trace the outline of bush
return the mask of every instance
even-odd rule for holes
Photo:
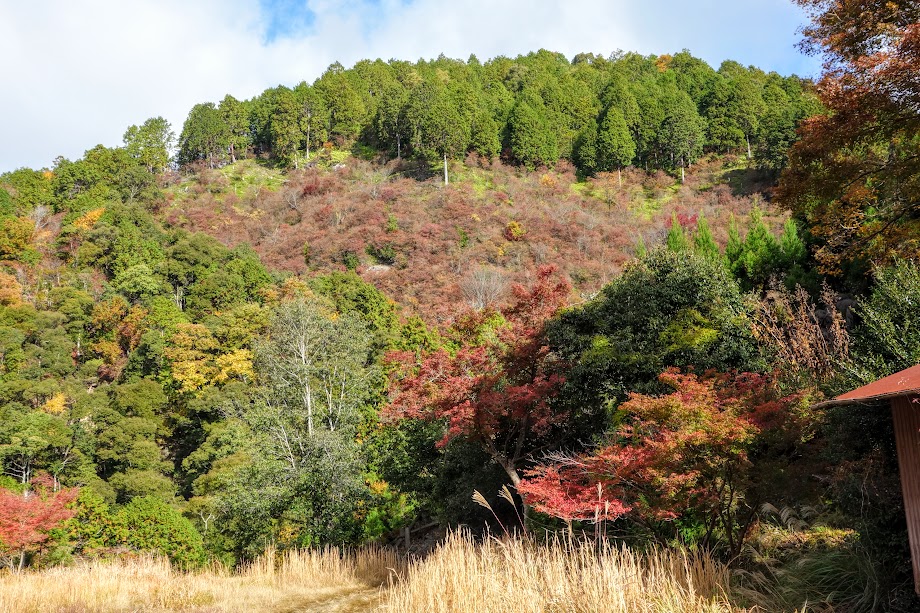
[[[514,242],[523,240],[526,233],[526,231],[520,223],[516,221],[510,221],[506,226],[503,233],[504,237],[508,240]]]
[[[153,497],[134,498],[120,513],[126,532],[126,544],[139,550],[156,552],[166,556],[174,563],[184,568],[192,568],[202,565],[205,561],[205,554],[202,537],[190,521],[165,502]]]
[[[398,253],[391,243],[387,243],[383,245],[370,244],[366,248],[366,252],[379,263],[389,265],[393,265],[396,261]]]

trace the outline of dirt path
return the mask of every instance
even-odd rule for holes
[[[379,589],[360,586],[351,586],[325,590],[307,599],[299,599],[284,602],[274,609],[275,613],[362,613],[376,611],[381,603],[383,592]]]

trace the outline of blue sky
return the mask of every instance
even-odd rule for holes
[[[310,32],[315,21],[316,15],[310,7],[308,2],[301,0],[260,0],[259,6],[265,22],[263,40],[265,44],[271,44],[279,38],[296,37]]]
[[[619,49],[647,54],[673,53],[685,48],[716,67],[726,58],[785,74],[818,75],[818,60],[801,55],[794,46],[806,17],[788,0],[437,0],[108,0],[50,0],[40,3],[0,0],[0,71],[5,81],[0,103],[0,173],[22,166],[49,167],[58,154],[73,159],[97,144],[118,145],[126,128],[157,115],[168,119],[178,134],[190,108],[198,102],[217,101],[228,92],[241,99],[252,97],[268,87],[314,80],[335,60],[347,66],[363,58],[418,60],[443,54],[464,59],[475,53],[482,61],[497,55],[513,56],[544,48],[571,56],[582,51],[607,55]]]

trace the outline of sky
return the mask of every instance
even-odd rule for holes
[[[431,0],[84,0],[0,1],[0,173],[22,167],[51,167],[57,155],[75,159],[97,144],[120,146],[125,129],[157,115],[167,118],[177,135],[193,104],[220,100],[227,92],[240,99],[250,98],[271,87],[315,80],[335,60],[348,67],[362,59],[430,59],[442,54],[463,60],[474,54],[482,61],[500,55],[513,57],[543,48],[571,57],[580,52],[608,54],[620,50],[660,55],[687,49],[716,68],[725,58],[785,74],[818,75],[819,61],[801,54],[795,47],[805,16],[790,0]]]

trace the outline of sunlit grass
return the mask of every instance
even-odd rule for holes
[[[644,556],[613,545],[596,548],[593,542],[536,544],[522,540],[501,541],[493,539],[480,544],[461,532],[450,536],[445,544],[429,557],[412,564],[403,580],[390,589],[382,606],[385,611],[416,613],[433,613],[461,611],[493,612],[594,611],[600,612],[735,611],[728,601],[729,571],[725,566],[704,555],[672,550],[656,550]]]
[[[729,572],[725,566],[704,555],[674,550],[657,550],[641,555],[613,545],[597,549],[592,542],[538,544],[521,539],[475,541],[468,533],[454,533],[430,555],[408,563],[391,550],[367,549],[342,555],[336,550],[292,551],[280,556],[271,551],[251,565],[236,572],[217,567],[193,573],[178,572],[162,559],[136,558],[0,576],[0,611],[32,612],[57,611],[390,611],[404,613],[539,611],[655,612],[662,611],[711,612],[735,611],[727,600]]]
[[[0,575],[0,611],[23,613],[58,611],[120,612],[125,611],[254,611],[319,610],[326,605],[340,611],[373,610],[380,601],[379,586],[402,567],[394,552],[377,549],[369,549],[342,556],[335,550],[316,551],[310,550],[289,552],[279,557],[271,551],[251,565],[237,572],[218,567],[192,573],[174,570],[164,559],[146,558],[124,559],[108,562],[88,563],[36,572]]]
[[[229,182],[230,188],[240,197],[253,194],[259,190],[265,188],[273,191],[279,189],[284,182],[285,178],[281,170],[259,164],[255,159],[247,159],[222,167],[219,171]]]

